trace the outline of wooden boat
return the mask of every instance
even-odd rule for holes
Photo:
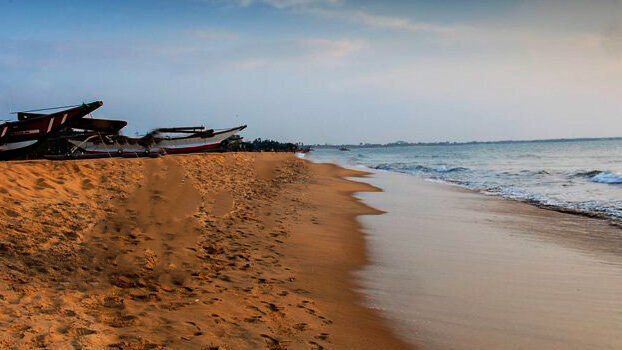
[[[102,119],[90,118],[84,118],[73,121],[70,126],[73,129],[77,129],[82,130],[87,133],[90,132],[104,134],[117,134],[127,125],[127,121],[119,120]]]
[[[244,125],[228,129],[218,130],[206,129],[202,127],[157,128],[143,137],[135,138],[119,135],[93,135],[84,140],[70,140],[70,142],[87,154],[106,154],[110,156],[121,156],[130,157],[163,154],[193,153],[219,150],[228,140],[247,127]],[[176,136],[171,134],[187,134],[184,136]]]
[[[0,159],[10,159],[25,155],[32,150],[43,140],[54,134],[59,130],[71,126],[75,121],[80,119],[97,109],[103,105],[103,101],[96,101],[91,103],[74,106],[66,106],[71,108],[48,114],[34,113],[60,108],[49,108],[32,111],[16,112],[18,120],[6,122],[0,125]]]

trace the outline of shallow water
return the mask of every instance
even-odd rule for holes
[[[344,152],[332,149],[322,149],[312,152],[312,159],[324,161],[334,161],[351,166],[361,165],[374,169],[402,173],[447,182],[494,195],[530,201],[549,206],[594,213],[622,220],[622,140],[606,140],[481,144],[395,147],[386,148],[354,148],[350,151]]]
[[[378,173],[365,181],[382,188],[385,192],[360,194],[366,203],[388,212],[384,215],[360,217],[367,232],[372,263],[358,274],[370,305],[381,310],[394,324],[399,334],[422,349],[495,349],[622,349],[622,259],[614,250],[609,252],[608,245],[622,246],[622,231],[607,224],[603,221],[538,209],[527,205],[431,183],[404,174]]]
[[[622,231],[602,220],[553,212],[499,197],[527,200],[541,204],[602,214],[616,220],[622,216],[622,140],[574,141],[554,143],[497,144],[354,149],[348,152],[321,150],[312,153],[310,159],[317,161],[330,161],[375,173],[367,181],[386,192],[358,194],[367,204],[387,212],[383,215],[359,217],[368,234],[371,264],[357,275],[371,306],[379,309],[390,320],[401,336],[423,349],[461,350],[482,349],[622,349]],[[474,189],[470,192],[448,184]]]

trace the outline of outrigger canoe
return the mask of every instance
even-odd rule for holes
[[[171,154],[205,152],[219,150],[230,139],[246,128],[246,125],[222,130],[207,130],[203,127],[164,128],[155,130],[143,137],[133,138],[120,135],[93,135],[84,140],[69,140],[73,145],[87,154],[106,154],[110,156],[140,156],[152,154]],[[172,136],[169,134],[180,134],[188,134],[184,136]]]
[[[39,142],[45,139],[59,130],[70,126],[74,122],[82,118],[97,109],[103,105],[103,101],[95,101],[95,102],[84,104],[49,114],[33,113],[50,109],[42,109],[34,111],[17,112],[18,120],[6,122],[0,125],[0,159],[12,159],[26,154],[37,146]]]

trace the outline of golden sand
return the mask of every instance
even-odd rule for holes
[[[361,306],[362,300],[355,292],[351,272],[366,263],[364,240],[355,220],[355,215],[376,213],[350,196],[353,191],[374,191],[374,187],[345,180],[341,177],[363,175],[330,165],[311,164],[288,154],[227,154],[170,156],[160,159],[106,159],[102,160],[13,162],[1,163],[0,196],[0,348],[99,349],[400,349],[408,347],[393,337],[375,313]]]

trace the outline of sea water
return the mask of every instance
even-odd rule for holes
[[[371,263],[355,274],[369,306],[379,310],[390,322],[397,334],[421,349],[441,350],[598,349],[622,349],[622,230],[603,220],[536,209],[532,204],[596,214],[614,220],[622,219],[622,141],[618,140],[583,141],[363,148],[346,151],[319,149],[308,155],[312,161],[331,162],[371,172],[372,176],[361,180],[382,188],[385,192],[356,194],[366,203],[381,210],[386,214],[358,217],[366,234]],[[476,191],[464,191],[458,187],[465,187]],[[511,203],[514,199],[529,203]]]
[[[402,173],[466,187],[486,194],[527,201],[544,206],[594,214],[614,219],[622,219],[622,139],[609,140],[587,140],[547,142],[502,143],[364,148],[353,148],[349,151],[340,151],[336,149],[320,149],[312,151],[312,159],[320,161],[334,161],[347,166],[362,166],[378,170]]]

